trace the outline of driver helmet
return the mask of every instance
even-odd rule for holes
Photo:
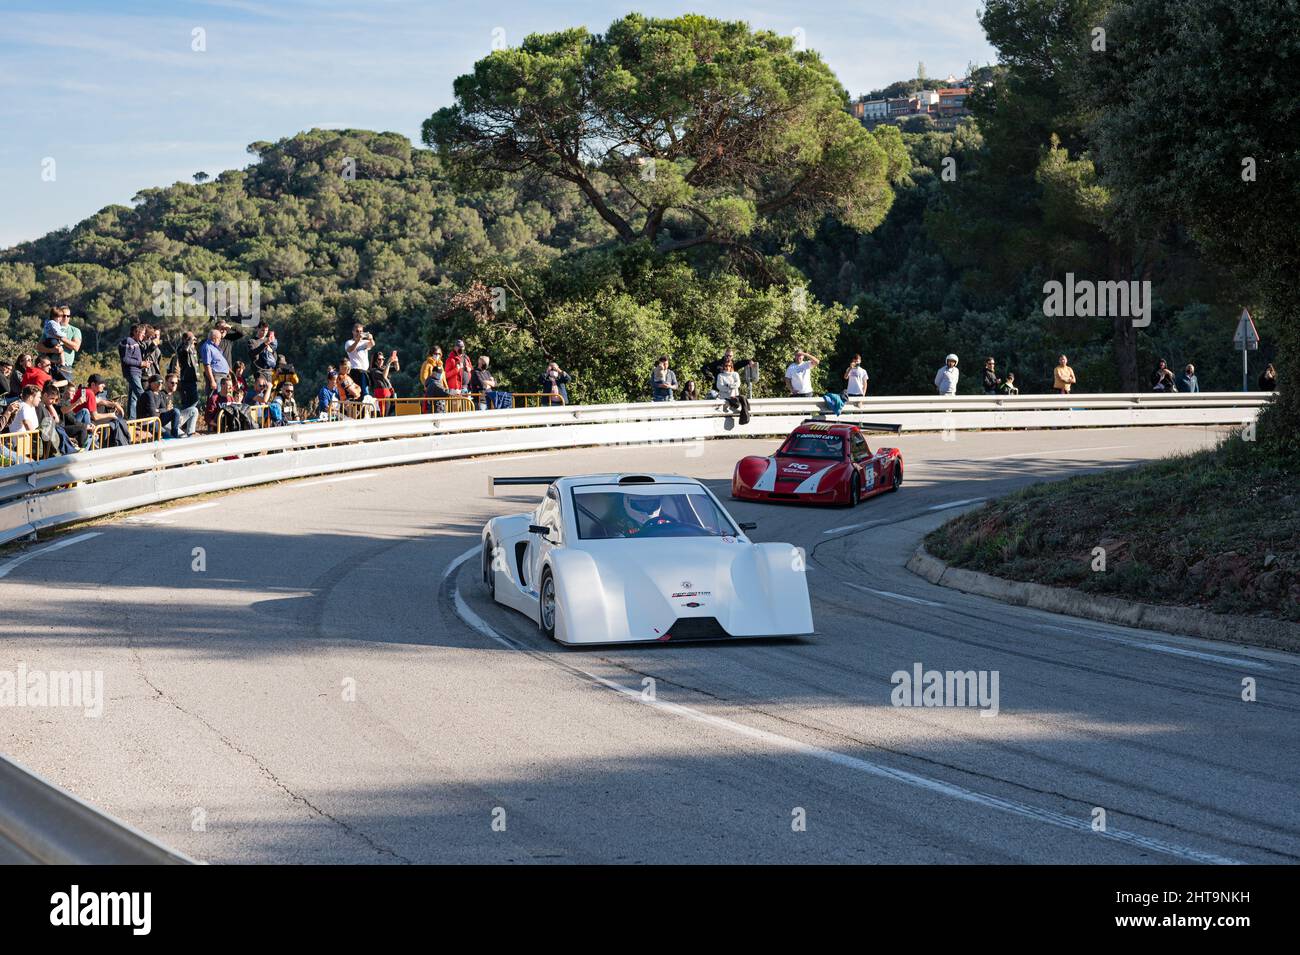
[[[643,524],[654,517],[660,512],[662,505],[662,498],[658,495],[646,495],[635,494],[627,496],[625,506],[630,517]]]

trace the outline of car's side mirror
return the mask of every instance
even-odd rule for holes
[[[756,522],[742,522],[738,524],[740,530],[748,532],[756,529],[758,525]]]
[[[549,539],[549,528],[543,525],[531,524],[529,527],[529,533],[539,535],[545,539]]]

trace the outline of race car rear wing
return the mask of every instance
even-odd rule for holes
[[[488,496],[495,496],[495,487],[500,486],[544,486],[552,483],[561,476],[536,476],[514,477],[490,477],[488,481]]]
[[[851,419],[844,419],[844,423],[849,423],[864,431],[872,431],[897,433],[901,431],[901,424],[859,421]],[[816,424],[823,425],[840,423],[822,418],[806,419],[802,424]]]

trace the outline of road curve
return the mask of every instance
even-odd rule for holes
[[[734,460],[776,443],[750,440],[584,450],[445,462],[286,483],[114,518],[0,562],[0,669],[103,671],[106,701],[98,719],[73,708],[0,708],[0,751],[189,855],[209,862],[1293,862],[1300,858],[1299,657],[1076,620],[932,587],[903,567],[922,534],[961,508],[1029,482],[1124,465],[1212,443],[1213,429],[1171,428],[898,436],[908,466],[905,487],[848,512],[733,503],[738,518],[760,522],[755,539],[791,541],[806,548],[817,633],[809,639],[569,651],[547,643],[527,620],[484,600],[473,550],[485,518],[531,507],[534,492],[487,498],[487,476],[639,469],[692,473],[724,495]],[[922,669],[997,671],[1000,710],[891,706],[892,673]],[[1242,701],[1245,678],[1256,681],[1257,702]]]

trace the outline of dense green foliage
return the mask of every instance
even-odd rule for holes
[[[550,358],[578,377],[571,390],[578,400],[641,398],[653,358],[667,351],[684,380],[728,344],[763,362],[762,394],[779,393],[781,370],[796,345],[828,358],[818,385],[834,387],[844,359],[860,351],[876,393],[926,393],[945,352],[962,355],[962,392],[978,391],[978,368],[988,354],[1027,391],[1046,391],[1057,354],[1070,354],[1083,392],[1148,387],[1156,358],[1195,363],[1204,389],[1236,389],[1240,362],[1228,343],[1250,279],[1227,276],[1216,264],[1239,227],[1258,238],[1250,261],[1268,260],[1270,276],[1286,276],[1294,248],[1294,197],[1276,182],[1292,130],[1253,129],[1241,98],[1216,98],[1220,126],[1258,137],[1261,177],[1248,208],[1274,225],[1253,231],[1224,211],[1184,220],[1178,210],[1200,201],[1230,208],[1237,187],[1159,185],[1136,195],[1134,183],[1151,181],[1161,152],[1144,146],[1159,132],[1183,177],[1218,169],[1228,145],[1194,139],[1217,134],[1194,113],[1195,97],[1170,96],[1186,112],[1143,131],[1133,63],[1090,50],[1090,28],[1108,13],[1110,0],[988,0],[982,19],[1001,63],[976,71],[975,120],[951,132],[866,131],[844,112],[848,97],[817,54],[794,50],[788,38],[702,17],[624,17],[599,36],[580,29],[529,37],[518,49],[493,52],[455,83],[456,103],[425,122],[428,151],[393,133],[314,130],[249,148],[257,160],[249,168],[140,192],[132,206],[110,206],[75,226],[0,253],[0,352],[31,347],[48,304],[67,301],[87,334],[81,370],[113,368],[113,347],[132,320],[155,321],[172,335],[203,320],[152,317],[152,286],[177,274],[202,281],[257,279],[263,314],[310,385],[339,358],[353,321],[362,321],[405,359],[398,392],[409,395],[426,344],[466,337],[473,353],[487,351],[506,386],[526,392]],[[1083,278],[1151,279],[1156,296],[1150,328],[1134,329],[1128,320],[1051,318],[1043,314],[1043,283],[1068,272]],[[1252,359],[1258,372],[1283,324],[1273,302],[1257,316],[1266,347]],[[1109,43],[1118,50],[1138,32],[1117,12]],[[1232,224],[1210,254],[1199,251],[1217,222]],[[1119,111],[1099,121],[1094,96]],[[1284,76],[1270,74],[1270,95],[1281,95]],[[1113,75],[1094,80],[1090,71],[1110,63]]]
[[[0,317],[13,340],[34,341],[47,304],[67,301],[83,326],[87,350],[111,350],[131,320],[151,321],[173,334],[179,327],[202,327],[203,319],[154,318],[152,285],[177,273],[203,281],[251,278],[261,282],[261,313],[277,331],[284,354],[314,377],[342,357],[342,345],[354,320],[374,326],[381,348],[399,347],[411,376],[422,358],[429,318],[471,265],[495,255],[526,263],[542,263],[609,238],[609,230],[570,189],[529,190],[526,186],[468,193],[454,190],[439,173],[438,159],[397,134],[314,130],[274,143],[256,142],[248,148],[260,160],[242,171],[226,171],[210,182],[142,190],[133,207],[111,206],[75,226],[0,255]]]
[[[888,182],[905,171],[905,152],[891,152],[845,112],[847,94],[817,52],[796,50],[791,37],[696,15],[657,20],[631,13],[597,36],[581,28],[529,36],[519,48],[495,51],[454,83],[456,102],[426,120],[423,141],[437,148],[458,182],[476,185],[506,172],[577,187],[623,242],[646,240],[665,250],[703,245],[746,245],[758,236],[812,230],[826,214],[865,231],[881,221],[893,197]]]
[[[1005,577],[1158,603],[1193,605],[1218,612],[1265,614],[1300,621],[1300,496],[1292,467],[1282,457],[1264,452],[1234,435],[1220,448],[1172,457],[1140,468],[1085,475],[1064,481],[1035,485],[955,518],[926,537],[927,549],[948,563]],[[1105,570],[1094,569],[1096,546],[1105,549]]]
[[[1174,6],[1158,0],[1129,0],[1115,5],[1105,23],[1114,46],[1090,64],[1085,75],[1095,113],[1095,131],[1106,180],[1118,195],[1126,228],[1147,233],[1173,223],[1186,226],[1209,253],[1234,270],[1280,338],[1278,374],[1284,386],[1277,402],[1261,420],[1261,439],[1300,459],[1300,390],[1291,385],[1300,378],[1300,299],[1296,279],[1300,242],[1300,103],[1292,65],[1300,54],[1297,0],[1183,0]]]

